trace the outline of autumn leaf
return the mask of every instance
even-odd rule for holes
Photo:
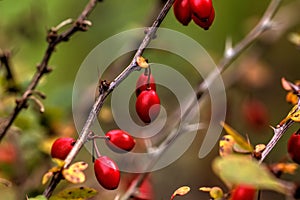
[[[252,152],[254,149],[251,144],[250,144],[235,130],[224,122],[221,122],[221,124],[224,128],[227,133],[233,137],[236,143],[237,144],[238,144],[240,148],[245,150],[249,152]]]
[[[230,187],[234,185],[240,184],[244,184],[251,185],[259,189],[264,189],[273,190],[287,195],[291,195],[294,188],[293,184],[288,182],[284,182],[278,179],[265,167],[261,165],[257,161],[253,159],[249,159],[248,157],[239,155],[231,155],[224,158],[220,157],[216,158],[213,162],[213,169],[216,174]]]

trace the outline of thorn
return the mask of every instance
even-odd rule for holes
[[[63,21],[55,27],[53,27],[49,30],[52,32],[56,32],[63,27],[72,23],[74,21],[70,18],[68,19],[67,19]]]
[[[44,113],[45,109],[43,103],[38,99],[34,96],[30,96],[29,99],[33,100],[40,108],[40,112],[43,113]]]

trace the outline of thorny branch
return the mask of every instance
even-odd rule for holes
[[[161,11],[153,23],[151,27],[148,28],[145,32],[145,36],[129,65],[111,82],[109,83],[106,81],[102,81],[99,89],[100,93],[95,102],[90,112],[87,120],[84,125],[83,129],[81,130],[80,135],[71,151],[65,160],[65,166],[63,167],[68,167],[71,163],[79,151],[86,141],[92,124],[95,120],[108,95],[128,76],[135,70],[140,70],[140,68],[137,64],[137,58],[141,56],[148,45],[155,36],[156,32],[162,21],[163,21],[173,4],[174,0],[168,0],[165,4]],[[51,181],[49,185],[45,190],[43,194],[48,198],[51,196],[53,191],[62,178],[59,174],[56,174]]]
[[[266,157],[271,151],[280,139],[282,136],[288,129],[292,124],[293,126],[294,121],[290,119],[287,119],[282,125],[281,123],[274,128],[273,127],[274,134],[270,141],[268,143],[265,150],[262,153],[261,160],[260,158],[260,163],[263,162]],[[294,110],[294,112],[296,112],[300,110],[300,86],[297,86],[290,83],[295,94],[297,94],[298,98],[297,109]]]
[[[197,96],[199,102],[206,91],[219,75],[221,73],[245,50],[253,43],[254,43],[259,36],[264,32],[272,27],[272,19],[280,6],[281,0],[272,0],[269,5],[260,21],[245,38],[233,47],[229,46],[225,49],[225,53],[223,58],[216,69],[211,73],[205,81],[200,84],[197,91]],[[147,169],[151,169],[152,165],[158,160],[171,145],[170,144],[177,139],[180,135],[184,133],[183,129],[178,131],[174,131],[162,142],[158,148],[159,150],[148,167]],[[125,193],[118,199],[122,200],[126,200],[130,198],[136,192],[138,187],[142,184],[145,178],[147,177],[148,173],[141,173],[132,183]],[[184,112],[183,117],[187,115],[193,109],[195,102],[192,102],[187,108]]]
[[[36,88],[40,81],[43,76],[52,71],[48,64],[50,59],[52,55],[55,50],[56,45],[64,41],[68,41],[75,32],[82,31],[86,31],[91,22],[87,21],[86,19],[91,12],[94,8],[96,6],[97,0],[90,0],[82,12],[77,19],[69,29],[58,35],[58,30],[62,25],[62,23],[58,26],[49,30],[47,37],[48,46],[46,50],[43,58],[41,62],[37,67],[37,70],[32,78],[30,83],[22,95],[22,97],[16,100],[16,105],[14,110],[8,118],[4,123],[0,130],[0,141],[2,140],[18,115],[21,111],[23,109],[28,107],[28,101]],[[69,24],[68,23],[64,23],[63,25]],[[70,20],[65,20],[68,22]]]

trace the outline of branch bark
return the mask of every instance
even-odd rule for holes
[[[109,83],[106,81],[102,81],[99,87],[100,94],[93,105],[92,109],[89,114],[87,121],[85,123],[83,128],[80,133],[79,137],[71,151],[65,160],[65,164],[64,167],[67,168],[71,163],[74,159],[86,141],[89,133],[90,132],[90,128],[97,117],[99,112],[103,105],[105,100],[110,93],[127,77],[135,70],[141,70],[137,63],[137,58],[141,56],[148,45],[155,36],[156,32],[162,21],[163,21],[171,7],[174,1],[175,0],[168,0],[165,4],[161,11],[153,23],[151,27],[146,30],[145,36],[129,65],[111,82]],[[62,177],[58,175],[54,176],[49,185],[42,194],[48,198],[52,195],[53,190],[55,189],[57,185],[60,181]]]

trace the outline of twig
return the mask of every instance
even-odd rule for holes
[[[273,128],[274,134],[270,141],[268,143],[265,150],[262,152],[262,156],[259,162],[262,163],[266,157],[271,151],[280,139],[282,136],[292,124],[295,122],[290,119],[289,119],[283,124],[277,125],[276,128]],[[296,112],[300,110],[300,87],[298,86],[296,87],[299,87],[295,90],[297,90],[298,100],[297,109],[294,111]]]
[[[5,122],[1,128],[0,133],[0,142],[4,137],[8,130],[22,109],[27,108],[27,103],[29,99],[30,94],[34,91],[42,77],[46,74],[50,72],[51,70],[48,65],[50,59],[55,49],[56,45],[64,41],[69,40],[74,33],[78,31],[87,31],[87,26],[91,23],[88,21],[86,21],[87,16],[89,15],[96,5],[97,0],[90,0],[80,15],[70,28],[64,32],[60,34],[57,33],[57,27],[60,28],[64,25],[70,23],[70,19],[63,22],[55,28],[50,29],[47,36],[48,46],[41,62],[37,67],[37,70],[32,79],[30,83],[20,99],[17,100],[14,110]]]
[[[6,78],[9,84],[9,86],[8,90],[13,92],[18,91],[18,88],[16,82],[15,77],[12,71],[11,66],[10,60],[11,56],[11,52],[6,50],[5,50],[0,53],[0,67],[2,63],[6,70]]]
[[[90,132],[90,128],[93,123],[97,117],[97,116],[107,97],[122,81],[134,71],[140,69],[136,62],[137,58],[141,56],[148,45],[152,39],[153,39],[158,28],[170,9],[174,1],[175,0],[168,0],[155,20],[150,28],[147,29],[145,36],[129,65],[109,84],[105,81],[102,81],[100,85],[100,93],[95,102],[90,112],[87,120],[84,125],[83,129],[82,129],[79,137],[74,146],[65,160],[65,166],[63,167],[68,167],[71,163],[82,147],[86,141],[88,136]],[[53,190],[55,189],[57,185],[60,181],[62,177],[57,175],[51,181],[49,186],[45,190],[43,194],[48,198],[52,195]]]
[[[197,93],[197,98],[199,102],[202,96],[206,92],[210,85],[214,82],[221,72],[222,72],[245,50],[265,31],[271,28],[272,20],[273,17],[279,7],[281,0],[272,0],[269,5],[260,21],[245,38],[241,41],[234,47],[230,47],[225,49],[225,53],[223,58],[216,69],[211,73],[205,81],[200,84]],[[161,143],[159,147],[159,151],[151,161],[148,167],[151,167],[164,153],[179,136],[186,131],[180,130],[178,130],[180,131],[175,131],[171,132],[167,138]],[[135,179],[138,180],[134,182],[120,198],[120,200],[126,200],[136,192],[137,188],[141,185],[143,181],[147,176],[148,173],[142,173]],[[195,102],[192,102],[183,113],[183,117],[187,116],[194,107]]]

